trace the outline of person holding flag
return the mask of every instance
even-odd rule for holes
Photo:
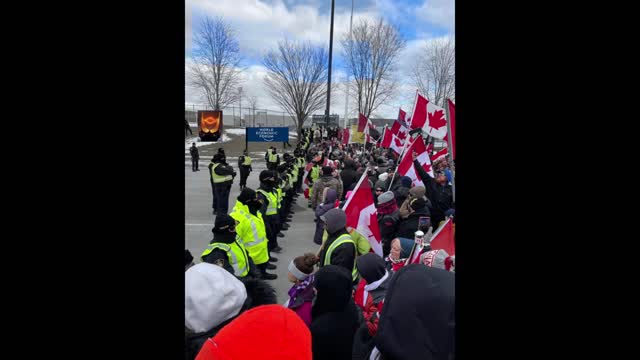
[[[414,166],[425,187],[425,194],[430,199],[432,204],[431,215],[431,223],[436,225],[445,219],[445,212],[454,207],[453,200],[452,186],[448,184],[448,180],[446,176],[443,172],[436,173],[435,179],[428,174],[417,160],[418,156],[414,151],[412,154],[412,158],[414,162]]]

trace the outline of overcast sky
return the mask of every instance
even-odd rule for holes
[[[266,93],[262,80],[266,72],[264,67],[260,64],[262,55],[268,50],[276,47],[278,41],[285,38],[292,40],[307,40],[328,49],[331,0],[186,0],[185,61],[190,62],[192,29],[199,25],[204,16],[221,16],[237,30],[243,63],[245,80],[243,91],[258,97],[258,107],[276,110],[281,109]],[[354,24],[360,19],[381,17],[397,26],[407,45],[399,60],[397,73],[402,85],[397,97],[374,113],[375,117],[396,118],[399,106],[406,110],[412,108],[416,90],[409,77],[410,68],[426,42],[436,38],[454,36],[455,0],[354,0]],[[341,56],[340,37],[348,31],[352,0],[335,0],[335,7],[332,82],[342,83],[347,77]],[[345,110],[345,94],[341,91],[331,94],[331,113],[336,113],[343,117]],[[205,104],[198,90],[185,86],[186,103]]]

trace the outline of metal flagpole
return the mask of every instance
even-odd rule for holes
[[[347,128],[348,124],[348,112],[349,90],[349,73],[347,72],[346,90],[345,93],[346,93],[345,104],[345,114],[344,127]],[[354,0],[352,0],[352,5],[350,23],[350,28],[349,32],[350,36],[350,40],[352,41],[352,28],[353,16],[354,4]]]
[[[446,100],[445,109],[446,114],[447,122],[448,148],[447,153],[448,162],[450,166],[452,175],[451,184],[452,182],[452,194],[454,204],[455,202],[455,182],[453,158],[452,136],[451,133],[451,125],[449,113],[449,107],[448,100]]]

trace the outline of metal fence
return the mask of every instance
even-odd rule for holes
[[[283,111],[274,110],[259,108],[229,106],[222,109],[223,113],[223,123],[228,126],[241,127],[252,127],[256,126],[273,127],[288,127],[292,129],[296,128],[295,118]],[[191,123],[197,123],[197,112],[200,110],[213,110],[209,105],[203,105],[185,104],[185,118]],[[311,126],[311,117],[305,120],[304,126]]]

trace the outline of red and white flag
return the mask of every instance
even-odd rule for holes
[[[451,152],[453,159],[455,159],[455,152],[456,154],[455,147],[455,105],[451,100],[447,99],[449,114],[448,112],[450,126],[451,140],[452,149]],[[448,138],[448,133],[443,139],[443,140],[448,141],[447,136]]]
[[[444,109],[435,105],[420,94],[417,93],[411,125],[411,129],[422,128],[423,132],[438,139],[443,139],[447,133],[447,124]]]
[[[399,155],[401,154],[404,146],[404,141],[395,135],[391,132],[393,131],[385,130],[381,145],[384,148],[391,148]]]
[[[370,133],[369,132],[368,129],[370,128],[377,129],[374,125],[371,120],[370,120],[365,116],[361,113],[359,113],[358,128],[358,132],[362,132],[366,134]]]
[[[426,122],[427,118],[426,108],[428,100],[420,94],[416,92],[416,98],[413,109],[413,113],[411,117],[410,128],[412,129],[423,128]]]
[[[433,150],[433,146],[434,147],[432,142],[429,142],[426,148],[428,153],[431,154]]]
[[[350,140],[350,135],[349,130],[348,128],[344,128],[342,132],[342,144],[346,145],[349,144]]]
[[[407,138],[408,132],[409,132],[407,128],[398,121],[395,121],[391,128],[391,132],[398,137],[403,140]]]
[[[350,197],[345,204],[343,208],[346,214],[347,222],[347,226],[355,229],[368,240],[373,251],[380,256],[382,256],[381,238],[377,218],[377,210],[374,203],[370,186],[366,172],[364,172],[357,184]]]
[[[449,256],[455,255],[455,250],[454,229],[453,224],[451,218],[447,218],[442,226],[435,231],[432,237],[430,244],[432,250],[445,250]]]
[[[448,152],[447,148],[444,148],[432,156],[431,157],[431,161],[434,162],[435,162],[441,159],[444,159],[448,153]]]
[[[414,186],[425,186],[414,167],[412,156],[414,150],[418,155],[417,159],[428,174],[432,177],[435,177],[431,166],[431,162],[423,139],[420,134],[408,147],[398,166],[398,175],[403,176],[407,176],[411,178]]]
[[[407,112],[403,111],[400,107],[398,117],[398,121],[403,125],[407,124],[406,117],[406,113]]]

